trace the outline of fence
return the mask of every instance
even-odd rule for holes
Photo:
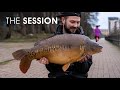
[[[117,34],[110,35],[105,37],[105,39],[113,43],[118,46],[120,46],[120,34],[119,33]]]

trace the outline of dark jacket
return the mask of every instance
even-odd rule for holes
[[[46,67],[47,69],[50,73],[48,75],[49,78],[55,78],[53,77],[58,78],[67,78],[65,77],[70,78],[75,78],[73,77],[78,78],[87,78],[89,69],[92,64],[92,55],[90,59],[86,61],[81,63],[82,62],[76,62],[70,65],[70,66],[66,72],[63,72],[62,67],[62,65],[53,64],[53,63],[46,64]],[[60,24],[57,28],[55,35],[56,34],[63,34],[62,27]],[[79,30],[76,30],[75,34],[83,34],[83,30],[82,32],[81,29],[77,29]],[[70,32],[66,32],[69,33],[70,35]]]

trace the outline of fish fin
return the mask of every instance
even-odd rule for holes
[[[18,50],[12,53],[12,54],[14,58],[14,59],[19,60],[21,60],[24,56],[28,54],[28,50],[30,49],[22,49]]]
[[[85,59],[85,56],[81,57],[81,58],[77,60],[77,62],[81,61],[84,57]]]
[[[20,60],[20,64],[19,67],[22,72],[25,73],[27,72],[31,64],[32,58],[31,60],[28,56],[28,52],[31,50],[29,49],[22,49],[18,50],[12,53],[13,57],[17,60]]]
[[[62,71],[65,71],[69,68],[70,64],[71,63],[66,63],[68,64],[63,65],[62,69],[64,70]]]
[[[30,67],[32,60],[33,59],[29,59],[27,56],[27,55],[21,59],[19,69],[20,67],[20,70],[24,73],[26,73]]]

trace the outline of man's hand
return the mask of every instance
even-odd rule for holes
[[[44,57],[38,60],[37,61],[42,64],[49,64],[49,62],[47,58]]]
[[[79,62],[83,63],[81,62],[87,61],[90,57],[91,59],[91,55],[86,55],[83,59],[79,61]]]

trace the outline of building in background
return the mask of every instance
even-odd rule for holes
[[[108,24],[109,28],[109,34],[111,34],[120,29],[120,19],[117,17],[108,17],[108,22],[109,26]]]

